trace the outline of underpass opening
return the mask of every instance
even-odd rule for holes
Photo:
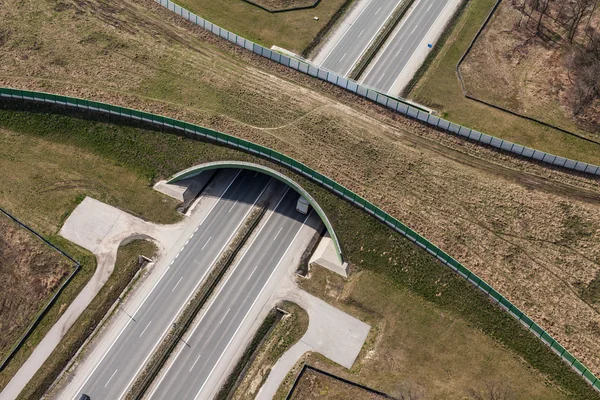
[[[276,179],[289,186],[306,199],[312,208],[316,211],[326,228],[328,233],[332,240],[340,263],[343,263],[343,257],[340,244],[333,228],[324,211],[317,202],[308,192],[292,179],[281,173],[273,169],[257,164],[238,161],[222,161],[206,163],[191,167],[176,174],[167,181],[168,184],[173,184],[189,178],[194,177],[204,172],[212,170],[231,168],[243,169],[263,173]]]

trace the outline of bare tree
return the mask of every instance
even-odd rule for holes
[[[570,24],[568,28],[568,38],[570,42],[573,42],[574,38],[576,35],[580,24],[584,17],[592,10],[596,0],[576,0],[569,3],[569,8],[570,6],[572,12]]]
[[[586,46],[575,46],[568,63],[568,77],[572,87],[570,93],[570,99],[572,110],[575,115],[579,115],[600,98],[600,33],[593,31],[589,36],[589,40]]]
[[[500,383],[496,382],[486,382],[481,390],[471,389],[468,390],[468,394],[472,399],[477,400],[514,400],[515,398],[513,391],[509,388]]]
[[[540,33],[540,31],[542,20],[548,9],[550,2],[549,0],[537,0],[538,2],[538,10],[540,14],[537,22],[536,29],[536,33]]]
[[[532,18],[532,14],[534,14],[534,12],[538,12],[538,16],[536,24],[535,31],[536,35],[540,33],[540,30],[542,26],[542,21],[544,17],[549,13],[550,9],[550,5],[554,0],[528,0],[529,5],[531,9],[531,13],[527,15],[529,16],[528,22]],[[522,13],[524,13],[526,7],[524,2]]]

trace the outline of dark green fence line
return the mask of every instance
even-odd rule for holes
[[[40,92],[36,92],[6,88],[0,88],[0,97],[49,103],[101,112],[142,121],[191,133],[203,138],[225,144],[262,157],[284,166],[309,179],[327,188],[378,219],[422,248],[452,269],[482,291],[519,321],[530,331],[537,336],[589,383],[600,392],[600,380],[541,327],[483,280],[445,252],[411,229],[373,204],[338,183],[303,164],[283,154],[257,144],[197,125],[170,118],[123,107],[92,101]]]

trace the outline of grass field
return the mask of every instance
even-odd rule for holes
[[[366,390],[343,382],[330,377],[313,370],[307,370],[300,379],[290,399],[291,400],[306,400],[310,399],[321,400],[338,400],[351,399],[374,400],[384,400],[388,398],[377,395]]]
[[[0,214],[0,330],[2,334],[0,338],[0,360],[4,360],[57,290],[67,277],[71,274],[75,267],[73,262],[3,214]]]
[[[314,9],[296,10],[279,13],[270,13],[241,0],[232,0],[217,2],[210,0],[177,0],[176,3],[206,19],[228,30],[267,47],[276,45],[300,54],[334,15],[339,8],[343,5],[345,0],[322,0]],[[317,21],[313,20],[316,15],[320,19]]]
[[[366,214],[294,174],[289,174],[314,195],[332,221],[349,262],[380,277],[380,282],[366,286],[385,294],[397,290],[411,294],[403,297],[403,308],[421,309],[427,303],[431,310],[447,316],[449,323],[455,321],[458,326],[461,320],[498,348],[506,348],[507,354],[516,354],[540,374],[575,398],[585,399],[594,397],[592,390],[534,336],[524,331],[519,324],[458,276],[428,255]],[[0,110],[0,121],[10,121],[9,129],[34,140],[62,145],[72,141],[80,153],[94,156],[119,165],[132,173],[141,166],[154,176],[168,175],[199,162],[227,159],[259,162],[269,166],[273,165],[237,151],[154,131],[137,129],[76,118],[77,113],[66,116],[57,116],[43,112],[33,113],[22,111]],[[51,356],[51,364],[47,364],[23,398],[38,398],[44,384],[51,382],[63,360],[68,359],[69,345],[77,342],[64,341],[56,356]],[[52,126],[51,121],[65,128],[62,133],[43,138],[47,133],[46,126]],[[93,136],[81,135],[91,126],[97,127]],[[422,362],[437,362],[439,360],[423,358]],[[469,347],[469,341],[461,345]],[[409,307],[408,301],[416,302]],[[99,319],[88,319],[90,323]]]
[[[444,48],[416,86],[409,94],[410,99],[433,107],[446,118],[494,136],[565,157],[599,164],[600,146],[547,127],[523,119],[470,100],[464,97],[455,69],[460,58],[485,20],[496,0],[482,0],[478,1],[470,1]],[[489,87],[497,87],[492,81],[484,80]],[[573,124],[567,124],[569,128],[573,128]],[[545,110],[546,115],[550,112]]]
[[[408,395],[409,390],[425,399],[456,399],[467,398],[468,390],[480,390],[484,382],[492,381],[516,394],[514,399],[533,400],[567,399],[567,395],[558,388],[548,383],[544,376],[527,365],[520,356],[481,332],[469,318],[456,318],[456,314],[446,312],[410,292],[393,284],[385,274],[363,271],[352,276],[348,282],[324,269],[315,268],[309,280],[301,281],[303,288],[370,324],[372,328],[369,338],[353,368],[349,372],[318,355],[308,356],[307,363],[337,375],[383,392],[395,398]],[[440,297],[445,296],[444,289],[440,288]],[[345,398],[339,394],[330,398]],[[344,389],[348,385],[336,385]]]
[[[348,93],[235,48],[212,35],[188,25],[150,0],[126,0],[108,5],[97,0],[80,3],[65,0],[65,6],[57,7],[50,3],[6,1],[0,12],[4,29],[10,31],[0,53],[0,85],[60,93],[123,105],[198,123],[273,148],[310,166],[370,200],[425,236],[474,271],[544,327],[596,373],[600,376],[600,333],[593,327],[600,322],[600,304],[587,301],[584,294],[600,269],[600,212],[597,206],[600,196],[597,181],[552,170],[451,137],[396,115]],[[225,155],[220,149],[205,153],[175,137],[158,141],[153,133],[130,131],[131,139],[104,129],[87,136],[90,125],[79,122],[76,126],[53,115],[47,123],[20,112],[0,115],[7,129],[42,136],[48,132],[46,126],[71,127],[50,139],[64,144],[72,140],[105,157],[118,157],[117,166],[129,165],[141,175],[140,182],[148,186],[148,177],[166,176],[201,160]],[[483,18],[490,1],[472,2],[464,15],[471,16],[475,11]],[[585,148],[587,161],[600,163],[600,152]],[[458,104],[462,100],[447,93],[446,101]],[[443,55],[460,53],[453,43]],[[586,221],[586,230],[578,229],[576,221]],[[501,125],[490,112],[490,122]]]
[[[95,270],[95,261],[92,255],[58,236],[59,227],[81,199],[88,195],[129,211],[147,219],[165,223],[173,222],[179,219],[175,210],[176,202],[152,190],[148,174],[139,166],[128,169],[88,152],[81,152],[74,144],[77,140],[54,141],[22,134],[5,128],[12,116],[6,112],[0,119],[0,170],[5,171],[0,177],[0,205],[18,217],[28,221],[31,226],[81,263],[82,268],[62,293],[17,354],[0,374],[0,387],[4,386],[58,318],[83,287]],[[16,121],[24,130],[37,129],[45,138],[59,137],[61,132],[80,133],[81,124],[77,121],[62,120],[57,126],[49,119],[42,119],[37,127],[27,127],[28,119]],[[19,283],[2,292],[14,299],[17,294],[31,294],[32,285],[40,285],[41,275],[28,284],[25,275],[19,278]],[[22,313],[23,323],[35,312],[32,308],[27,315],[24,308],[27,303],[22,302],[18,312]],[[2,268],[0,277],[2,282],[11,282],[14,270],[9,273]],[[99,124],[89,124],[89,135],[95,134],[94,126],[99,129],[104,128]],[[107,134],[119,132],[119,128],[104,126]],[[47,294],[34,300],[37,306],[47,298]],[[32,255],[36,253],[18,252],[22,255]],[[15,333],[2,339],[19,336]],[[48,284],[53,283],[48,279],[44,279]]]

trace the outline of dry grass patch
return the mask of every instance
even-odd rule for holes
[[[600,306],[584,300],[578,288],[589,285],[600,268],[600,221],[598,180],[572,175],[513,158],[430,129],[396,115],[348,93],[250,54],[190,25],[149,0],[127,0],[109,5],[99,0],[78,3],[62,0],[68,7],[55,11],[56,3],[5,1],[0,17],[10,33],[0,52],[0,84],[25,89],[38,89],[119,104],[195,122],[270,147],[304,163],[362,195],[419,232],[470,268],[543,326],[596,373],[600,375],[600,334],[589,325],[600,321]],[[137,162],[153,166],[153,177],[165,176],[216,154],[201,153],[190,143],[169,135],[164,140],[150,132],[121,134],[91,130],[86,139],[91,149],[111,155],[115,163]],[[436,73],[434,79],[426,79],[429,92],[472,117],[513,134],[538,135],[540,130],[484,109],[465,107],[451,62],[435,63],[430,73]],[[440,56],[458,57],[493,1],[483,0],[471,3],[459,25],[460,36]],[[16,131],[30,129],[27,113],[7,111],[0,120]],[[557,141],[548,133],[557,153],[567,153],[580,145],[570,137]],[[600,164],[600,150],[587,144],[575,155]],[[574,218],[588,223],[590,235],[572,234]],[[54,136],[53,140],[80,140],[76,133]],[[60,126],[65,120],[52,116],[52,126]],[[34,135],[44,135],[41,121]]]
[[[281,13],[270,13],[241,0],[216,1],[212,0],[176,0],[177,3],[204,18],[228,30],[267,47],[275,45],[285,48],[299,54],[305,49],[317,34],[343,5],[346,0],[322,0],[314,8],[299,10],[294,10]],[[250,3],[255,3],[270,9],[288,9],[293,7],[312,6],[316,0],[251,0]],[[320,19],[317,21],[313,20],[316,15]]]
[[[0,338],[0,361],[5,358],[20,339],[26,330],[63,282],[75,267],[74,263],[4,215],[0,213],[0,330],[2,334]]]
[[[503,1],[500,5],[486,28],[461,66],[461,71],[468,94],[475,97],[526,116],[531,117],[587,137],[598,139],[591,126],[585,127],[580,119],[573,114],[571,86],[569,81],[568,60],[571,50],[566,37],[553,40],[541,34],[535,36],[536,14],[531,21],[509,1]],[[559,24],[547,17],[542,23],[553,30],[542,30],[554,35],[553,29],[559,30]],[[556,3],[552,6],[557,9],[561,6]],[[594,125],[593,116],[590,120],[590,125]],[[595,124],[600,124],[598,119]]]
[[[28,218],[33,227],[49,235],[56,234],[66,218],[81,200],[88,196],[128,211],[145,219],[163,223],[173,223],[180,218],[175,210],[176,201],[153,191],[149,179],[126,170],[117,164],[92,154],[83,152],[75,146],[58,143],[17,133],[0,127],[0,171],[11,171],[0,175],[0,203],[16,215]],[[61,135],[61,127],[46,126],[48,135]],[[62,127],[62,133],[68,128]]]
[[[446,44],[425,74],[409,95],[411,99],[434,108],[446,118],[494,136],[565,157],[600,165],[600,146],[558,131],[490,107],[464,97],[456,72],[456,65],[497,0],[469,1],[462,16],[458,20]],[[552,109],[561,108],[550,100],[544,104],[541,113],[552,122],[559,122],[558,116],[552,114]],[[500,80],[486,79],[481,81],[481,85],[488,85],[493,88],[501,87],[504,92],[511,85],[499,76]],[[485,70],[496,71],[497,58],[484,64]],[[497,43],[502,41],[502,36],[495,36],[490,39]],[[534,80],[543,81],[544,76],[535,75]],[[559,121],[574,129],[573,123]],[[535,98],[535,93],[529,96]],[[500,97],[497,91],[495,96]],[[557,62],[552,61],[551,66]],[[541,63],[536,62],[536,67]]]
[[[293,400],[337,400],[352,399],[375,400],[384,400],[389,398],[368,391],[359,387],[352,385],[320,373],[318,371],[307,369],[300,379],[290,399]]]
[[[454,399],[467,398],[470,390],[479,391],[485,382],[492,382],[515,393],[514,399],[533,400],[565,399],[570,398],[559,389],[547,383],[543,375],[532,369],[518,356],[452,313],[444,312],[430,303],[397,287],[378,274],[366,271],[354,274],[348,282],[324,269],[317,267],[312,271],[310,279],[300,282],[304,289],[324,299],[333,305],[369,323],[372,328],[366,343],[353,367],[349,371],[314,353],[307,358],[308,364],[398,398],[412,393],[423,399]],[[332,397],[323,398],[341,398],[336,389],[331,389]]]

